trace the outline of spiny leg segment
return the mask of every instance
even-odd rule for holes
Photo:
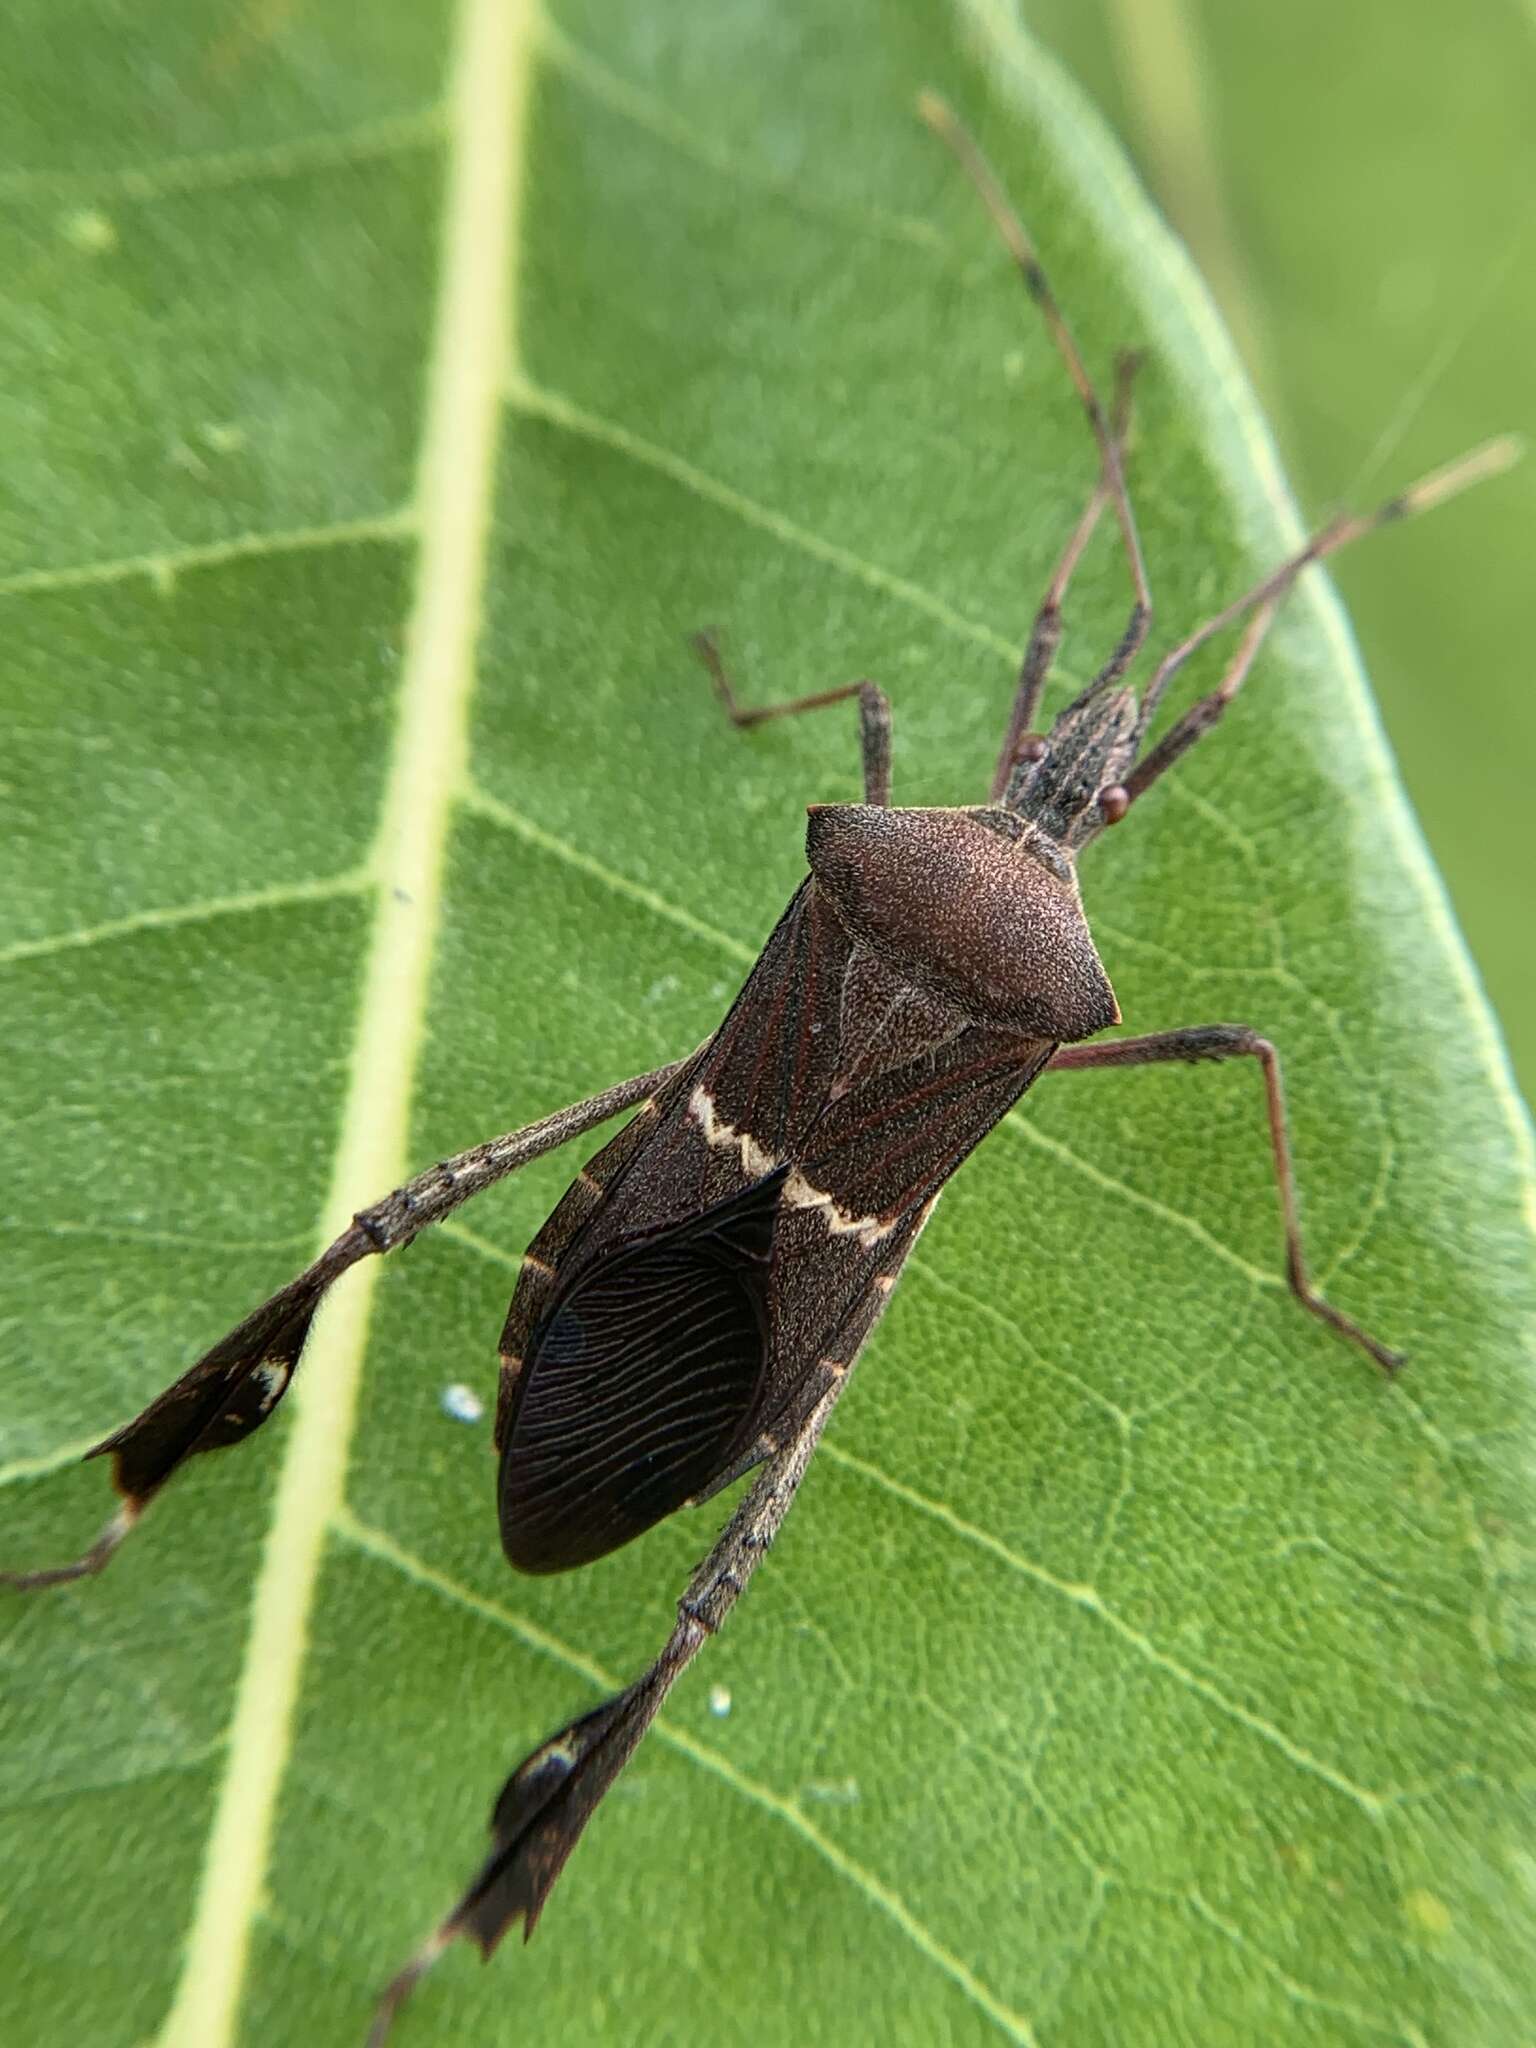
[[[793,1437],[765,1464],[679,1600],[676,1623],[661,1653],[640,1679],[612,1698],[568,1723],[533,1751],[510,1776],[492,1812],[492,1851],[461,1899],[390,1982],[380,1998],[367,2048],[383,2048],[396,2014],[419,1980],[454,1939],[467,1937],[488,1957],[514,1921],[522,1919],[525,1940],[531,1936],[547,1897],[592,1813],[644,1735],[673,1685],[708,1639],[719,1630],[779,1530],[846,1379],[846,1368],[827,1366],[824,1387]]]
[[[106,1566],[163,1486],[189,1457],[242,1442],[266,1421],[288,1389],[321,1299],[339,1276],[363,1258],[397,1249],[471,1198],[531,1161],[647,1099],[688,1064],[684,1060],[641,1074],[514,1132],[484,1142],[430,1168],[356,1216],[351,1224],[313,1264],[255,1310],[134,1419],[88,1452],[87,1457],[110,1455],[121,1505],[92,1545],[71,1562],[34,1571],[0,1571],[0,1587],[33,1590],[93,1575]]]

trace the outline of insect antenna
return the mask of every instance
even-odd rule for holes
[[[1115,509],[1135,593],[1127,627],[1106,664],[1084,693],[1085,697],[1111,686],[1125,673],[1145,642],[1152,618],[1152,601],[1137,526],[1126,486],[1117,435],[1112,430],[1074,338],[1031,241],[980,148],[948,104],[934,92],[920,92],[916,106],[922,119],[945,143],[975,187],[1041,315],[1084,406],[1099,449],[1103,487]],[[1076,557],[1066,563],[1068,575]]]
[[[1479,482],[1503,472],[1522,456],[1524,446],[1516,436],[1501,436],[1430,473],[1365,514],[1341,514],[1325,524],[1298,551],[1162,656],[1143,694],[1136,735],[1138,751],[1169,682],[1187,660],[1217,633],[1249,612],[1253,615],[1237,651],[1218,687],[1186,712],[1123,780],[1124,804],[1114,805],[1116,819],[1217,722],[1243,683],[1282,599],[1306,568],[1386,525],[1426,511]]]
[[[989,802],[1005,799],[1016,765],[1029,754],[1031,732],[1062,632],[1061,608],[1073,574],[1111,496],[1102,471],[1089,500],[1062,553],[1034,620],[1021,666],[1014,701],[989,792]],[[1113,432],[1122,463],[1130,422],[1132,387],[1143,358],[1138,351],[1123,350],[1117,358]]]

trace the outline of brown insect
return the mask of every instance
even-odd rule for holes
[[[509,1778],[492,1814],[492,1850],[461,1899],[384,1992],[370,2039],[381,2043],[402,2000],[447,1944],[462,1934],[489,1953],[515,1920],[530,1932],[581,1831],[688,1663],[723,1622],[779,1527],[842,1390],[944,1185],[972,1149],[1042,1074],[1177,1061],[1255,1060],[1262,1071],[1291,1288],[1300,1303],[1391,1373],[1399,1358],[1311,1287],[1299,1230],[1278,1056],[1258,1031],[1225,1022],[1087,1045],[1121,1016],[1080,905],[1075,864],[1221,718],[1244,682],[1279,604],[1305,568],[1386,522],[1423,510],[1510,462],[1512,444],[1494,442],[1362,516],[1342,516],[1160,659],[1139,697],[1124,680],[1148,636],[1153,607],[1121,461],[1136,359],[1122,356],[1112,417],[1102,408],[1033,248],[973,143],[943,104],[926,95],[920,108],[977,185],[1087,409],[1100,474],[1039,605],[987,801],[947,810],[890,806],[890,704],[869,680],[764,708],[741,706],[710,634],[696,644],[738,726],[858,699],[865,802],[811,809],[807,874],[718,1030],[695,1053],[432,1167],[379,1202],[92,1456],[110,1454],[121,1507],[86,1553],[63,1567],[3,1575],[11,1587],[36,1588],[98,1572],[186,1459],[248,1438],[282,1400],[324,1293],[357,1260],[396,1249],[507,1174],[628,1108],[638,1113],[579,1173],[527,1252],[501,1339],[498,1508],[503,1547],[514,1569],[545,1574],[589,1563],[752,1470],[757,1475],[681,1597],[676,1625],[656,1661],[625,1691],[576,1717],[533,1750]],[[1034,730],[1073,570],[1106,507],[1117,520],[1135,594],[1124,633],[1101,670],[1042,736]],[[1221,683],[1150,743],[1151,726],[1168,685],[1196,649],[1240,618],[1248,622]]]

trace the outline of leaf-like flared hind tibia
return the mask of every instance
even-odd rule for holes
[[[239,1443],[268,1419],[288,1389],[328,1280],[311,1269],[274,1295],[208,1351],[192,1368],[130,1422],[89,1451],[88,1457],[112,1455],[115,1485],[125,1498],[146,1502],[189,1456]]]
[[[90,1547],[70,1563],[24,1572],[0,1572],[0,1584],[27,1591],[94,1575],[103,1570],[159,1491],[189,1457],[238,1443],[255,1431],[276,1409],[291,1381],[331,1273],[318,1265],[309,1269],[259,1307],[133,1419],[86,1452],[87,1459],[110,1455],[121,1505]]]
[[[459,1903],[389,1983],[379,2000],[366,2048],[383,2048],[399,2009],[424,1974],[452,1941],[462,1936],[475,1942],[487,1960],[512,1925],[521,1919],[525,1941],[531,1937],[544,1904],[591,1815],[644,1734],[663,1695],[652,1674],[569,1723],[539,1745],[511,1775],[498,1798],[491,1818],[492,1850]]]
[[[677,1062],[632,1078],[515,1131],[481,1143],[427,1169],[357,1215],[316,1261],[259,1306],[136,1417],[92,1448],[87,1457],[110,1456],[121,1505],[86,1551],[66,1564],[27,1571],[0,1571],[0,1586],[27,1592],[96,1574],[109,1563],[152,1499],[190,1456],[239,1444],[274,1413],[293,1378],[318,1307],[329,1287],[361,1259],[403,1247],[477,1193],[592,1126],[636,1105],[677,1074],[684,1062]]]
[[[642,1682],[569,1723],[535,1749],[508,1780],[496,1802],[491,1823],[493,1849],[444,1929],[470,1937],[488,1958],[511,1925],[521,1918],[525,1940],[531,1937],[547,1897],[591,1815],[636,1746],[655,1709]]]

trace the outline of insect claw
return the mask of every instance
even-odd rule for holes
[[[384,2048],[399,2010],[409,1997],[420,1979],[438,1959],[453,1937],[453,1930],[445,1925],[436,1929],[388,1983],[376,2002],[374,2017],[364,2048]]]
[[[1393,1350],[1372,1335],[1358,1323],[1304,1285],[1297,1287],[1293,1283],[1293,1289],[1301,1303],[1340,1334],[1366,1352],[1389,1380],[1395,1378],[1407,1363],[1407,1354]]]
[[[142,1510],[143,1502],[128,1497],[104,1526],[94,1543],[79,1557],[66,1564],[26,1572],[0,1571],[0,1585],[21,1592],[37,1590],[97,1575],[103,1570],[132,1529]]]

